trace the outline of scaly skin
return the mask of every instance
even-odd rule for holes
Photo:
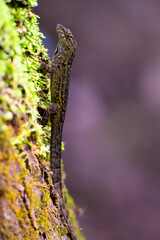
[[[51,92],[51,100],[52,104],[48,107],[42,121],[45,124],[41,123],[44,125],[46,124],[46,118],[50,115],[51,127],[51,132],[50,155],[50,159],[51,169],[53,172],[53,182],[54,186],[58,193],[60,198],[60,207],[64,218],[68,226],[68,236],[73,240],[77,239],[72,229],[70,221],[69,221],[67,212],[65,208],[62,192],[62,187],[61,164],[61,147],[63,127],[65,116],[68,98],[69,83],[70,79],[70,75],[72,63],[75,57],[75,53],[77,46],[76,40],[70,30],[66,28],[59,24],[57,24],[56,28],[59,38],[56,50],[55,51],[50,68],[46,66],[45,67],[48,72],[50,72],[51,76],[50,86]]]

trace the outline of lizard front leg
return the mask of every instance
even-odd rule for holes
[[[56,61],[52,61],[51,66],[50,66],[45,62],[43,60],[39,59],[39,61],[41,64],[41,66],[40,67],[46,72],[51,74],[52,73],[55,71],[56,71],[58,64]]]
[[[54,103],[50,104],[44,111],[44,113],[41,121],[41,125],[44,127],[46,125],[50,118],[50,114],[55,114],[59,108],[58,104]]]

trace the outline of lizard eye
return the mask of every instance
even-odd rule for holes
[[[66,38],[71,38],[71,35],[70,34],[66,34]]]

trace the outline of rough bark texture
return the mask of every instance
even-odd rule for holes
[[[49,161],[49,127],[46,127],[44,131],[37,122],[37,103],[45,104],[49,102],[48,92],[49,85],[46,76],[39,71],[38,56],[42,56],[47,59],[46,50],[42,47],[39,30],[37,24],[37,17],[32,13],[30,8],[37,4],[35,0],[17,1],[8,1],[0,0],[0,98],[0,239],[67,239],[65,223],[62,222],[59,212],[59,199],[53,196],[53,187]],[[74,229],[79,239],[84,239],[80,232],[74,213],[74,203],[71,197],[68,195],[67,190],[64,185],[64,193],[69,212]]]

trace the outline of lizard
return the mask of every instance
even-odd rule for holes
[[[68,228],[68,235],[71,240],[78,240],[74,233],[66,210],[63,198],[62,189],[62,184],[61,161],[61,147],[63,128],[65,117],[68,98],[69,84],[71,72],[71,68],[73,60],[74,60],[77,46],[76,40],[71,31],[60,24],[56,24],[56,28],[58,36],[58,41],[56,49],[54,53],[50,67],[40,59],[41,65],[50,75],[50,84],[51,100],[51,104],[45,109],[41,124],[44,126],[46,125],[49,118],[51,123],[51,131],[50,154],[50,164],[52,173],[52,179],[54,187],[59,195],[59,200],[61,213],[64,218]]]

